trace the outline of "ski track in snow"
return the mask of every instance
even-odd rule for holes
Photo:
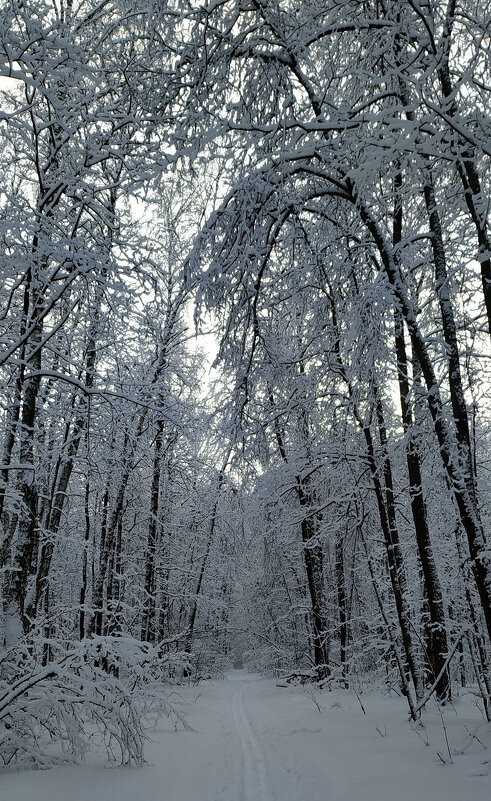
[[[274,801],[269,785],[266,762],[262,753],[260,744],[249,719],[244,705],[242,685],[234,694],[232,700],[233,718],[239,735],[242,752],[242,784],[240,801]]]
[[[197,688],[194,684],[168,688],[169,697],[192,728],[175,727],[173,719],[164,716],[150,731],[146,752],[148,763],[144,768],[115,767],[109,770],[100,752],[89,753],[85,764],[38,771],[19,772],[0,768],[0,801],[429,801],[488,801],[491,797],[491,730],[469,694],[455,700],[455,705],[442,710],[429,706],[424,719],[426,742],[408,724],[405,700],[374,693],[365,695],[363,712],[352,690],[309,691],[297,686],[278,687],[276,681],[237,670]],[[456,757],[452,763],[445,757],[448,746]]]

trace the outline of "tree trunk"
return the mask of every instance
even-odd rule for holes
[[[164,440],[164,423],[161,418],[157,423],[157,432],[155,440],[150,503],[150,518],[147,538],[144,592],[144,598],[142,614],[141,639],[147,642],[155,642],[157,634],[156,607],[156,567],[157,549],[159,538],[160,481]]]
[[[340,659],[342,674],[345,677],[347,670],[347,654],[348,632],[348,621],[345,579],[344,560],[344,543],[343,538],[339,530],[336,532],[335,553],[335,567],[339,624],[340,654]]]
[[[469,462],[468,456],[465,452],[465,443],[459,443],[461,454],[455,455],[456,443],[452,430],[447,423],[438,380],[434,370],[425,339],[420,329],[413,304],[409,298],[404,281],[394,260],[393,254],[380,229],[364,202],[358,196],[352,184],[348,182],[353,202],[356,203],[361,218],[370,232],[379,250],[384,270],[408,329],[414,354],[420,364],[427,390],[427,400],[439,446],[442,461],[449,478],[459,512],[462,525],[466,533],[471,557],[473,574],[479,594],[489,636],[491,639],[491,565],[487,554],[486,539],[480,517],[476,496],[473,473],[464,466]]]
[[[41,365],[41,343],[43,327],[38,318],[43,302],[38,290],[32,286],[33,282],[29,275],[25,292],[24,308],[28,310],[26,316],[35,321],[34,329],[26,349],[26,362],[28,371],[32,371],[34,375],[24,379],[22,386],[22,409],[20,417],[20,458],[22,466],[19,483],[19,491],[21,502],[15,537],[15,554],[12,574],[7,584],[7,604],[15,615],[19,614],[24,634],[28,633],[34,622],[32,618],[33,609],[32,604],[35,591],[32,580],[36,566],[40,533],[38,517],[38,496],[35,469],[35,452],[34,445],[37,402],[41,378],[39,373]]]
[[[330,674],[329,660],[329,633],[326,615],[326,606],[324,586],[323,551],[322,544],[319,539],[319,521],[318,514],[315,510],[315,498],[308,479],[302,479],[298,474],[295,478],[297,496],[300,507],[304,512],[301,523],[301,534],[303,545],[303,552],[311,610],[312,632],[312,645],[314,662],[319,678],[325,678]],[[289,464],[284,438],[284,434],[275,416],[274,431],[279,453],[285,464]],[[273,392],[269,390],[269,405],[274,406]]]
[[[438,74],[444,100],[443,105],[446,117],[453,129],[455,141],[453,148],[457,169],[464,191],[464,200],[475,228],[479,248],[477,258],[480,264],[482,290],[488,323],[488,329],[491,337],[491,240],[488,229],[488,198],[484,196],[476,164],[476,160],[473,146],[466,140],[459,129],[459,124],[453,127],[452,123],[458,115],[458,102],[450,71],[449,60],[452,43],[452,30],[455,14],[456,0],[449,1],[440,44],[441,53],[435,54],[438,58]]]
[[[329,676],[330,672],[329,660],[330,656],[329,632],[326,611],[326,602],[324,586],[324,557],[322,544],[319,538],[319,515],[315,508],[315,495],[312,490],[309,479],[302,479],[297,475],[296,480],[296,488],[299,504],[303,514],[301,525],[304,558],[312,612],[312,624],[313,634],[312,639],[315,665],[318,678],[323,679]]]
[[[186,634],[184,644],[184,651],[189,655],[192,651],[194,631],[198,608],[198,604],[201,588],[212,546],[218,517],[218,511],[220,500],[220,494],[224,481],[226,469],[230,455],[231,449],[229,448],[224,464],[218,475],[217,490],[216,500],[213,505],[211,513],[210,522],[205,548],[205,552],[202,561],[198,578],[193,594],[193,598],[190,610],[187,617]],[[185,675],[189,675],[189,670],[187,670]]]
[[[412,515],[419,557],[423,574],[429,611],[430,624],[428,634],[428,659],[430,670],[430,683],[433,684],[439,674],[442,674],[436,688],[437,696],[443,701],[450,697],[449,670],[442,671],[448,651],[443,595],[433,552],[427,520],[427,512],[423,492],[420,458],[414,428],[413,412],[411,404],[407,354],[404,333],[403,317],[399,309],[394,308],[394,335],[397,364],[397,374],[406,447],[406,459],[409,481],[409,489]],[[402,174],[398,172],[395,179],[396,201],[394,213],[393,242],[395,248],[401,244],[403,217],[400,195],[402,188]]]

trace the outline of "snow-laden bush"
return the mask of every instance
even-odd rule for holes
[[[3,764],[23,767],[44,768],[63,763],[80,761],[89,749],[103,750],[111,763],[123,765],[142,764],[144,737],[142,722],[145,718],[157,719],[163,715],[172,716],[175,726],[188,724],[167,700],[161,681],[166,678],[167,662],[157,647],[126,637],[95,637],[72,645],[63,652],[56,646],[57,652],[44,667],[36,655],[26,650],[18,649],[15,660],[10,652],[0,661],[0,759]]]

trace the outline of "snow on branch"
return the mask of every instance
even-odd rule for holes
[[[188,725],[182,714],[169,704],[161,685],[165,669],[165,657],[160,656],[158,646],[151,646],[129,637],[95,637],[77,644],[44,667],[39,667],[33,655],[29,664],[22,664],[22,675],[15,676],[16,665],[4,660],[0,666],[1,675],[5,677],[13,673],[15,677],[8,682],[0,679],[0,764],[20,767],[45,768],[58,764],[78,762],[92,749],[104,751],[109,762],[118,765],[141,765],[144,761],[143,748],[145,739],[142,721],[145,716],[156,718],[166,715],[172,718],[176,727]]]

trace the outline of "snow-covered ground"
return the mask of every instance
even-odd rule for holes
[[[437,708],[432,708],[424,717],[424,728],[410,727],[402,699],[364,693],[361,697],[365,715],[354,692],[343,690],[318,692],[298,687],[278,687],[275,682],[234,670],[224,679],[175,689],[173,699],[193,730],[176,729],[169,719],[160,720],[146,748],[147,766],[140,768],[107,768],[92,761],[82,766],[23,773],[4,771],[0,774],[0,801],[429,801],[488,801],[491,797],[491,727],[485,723],[470,696],[443,710],[443,721]]]

